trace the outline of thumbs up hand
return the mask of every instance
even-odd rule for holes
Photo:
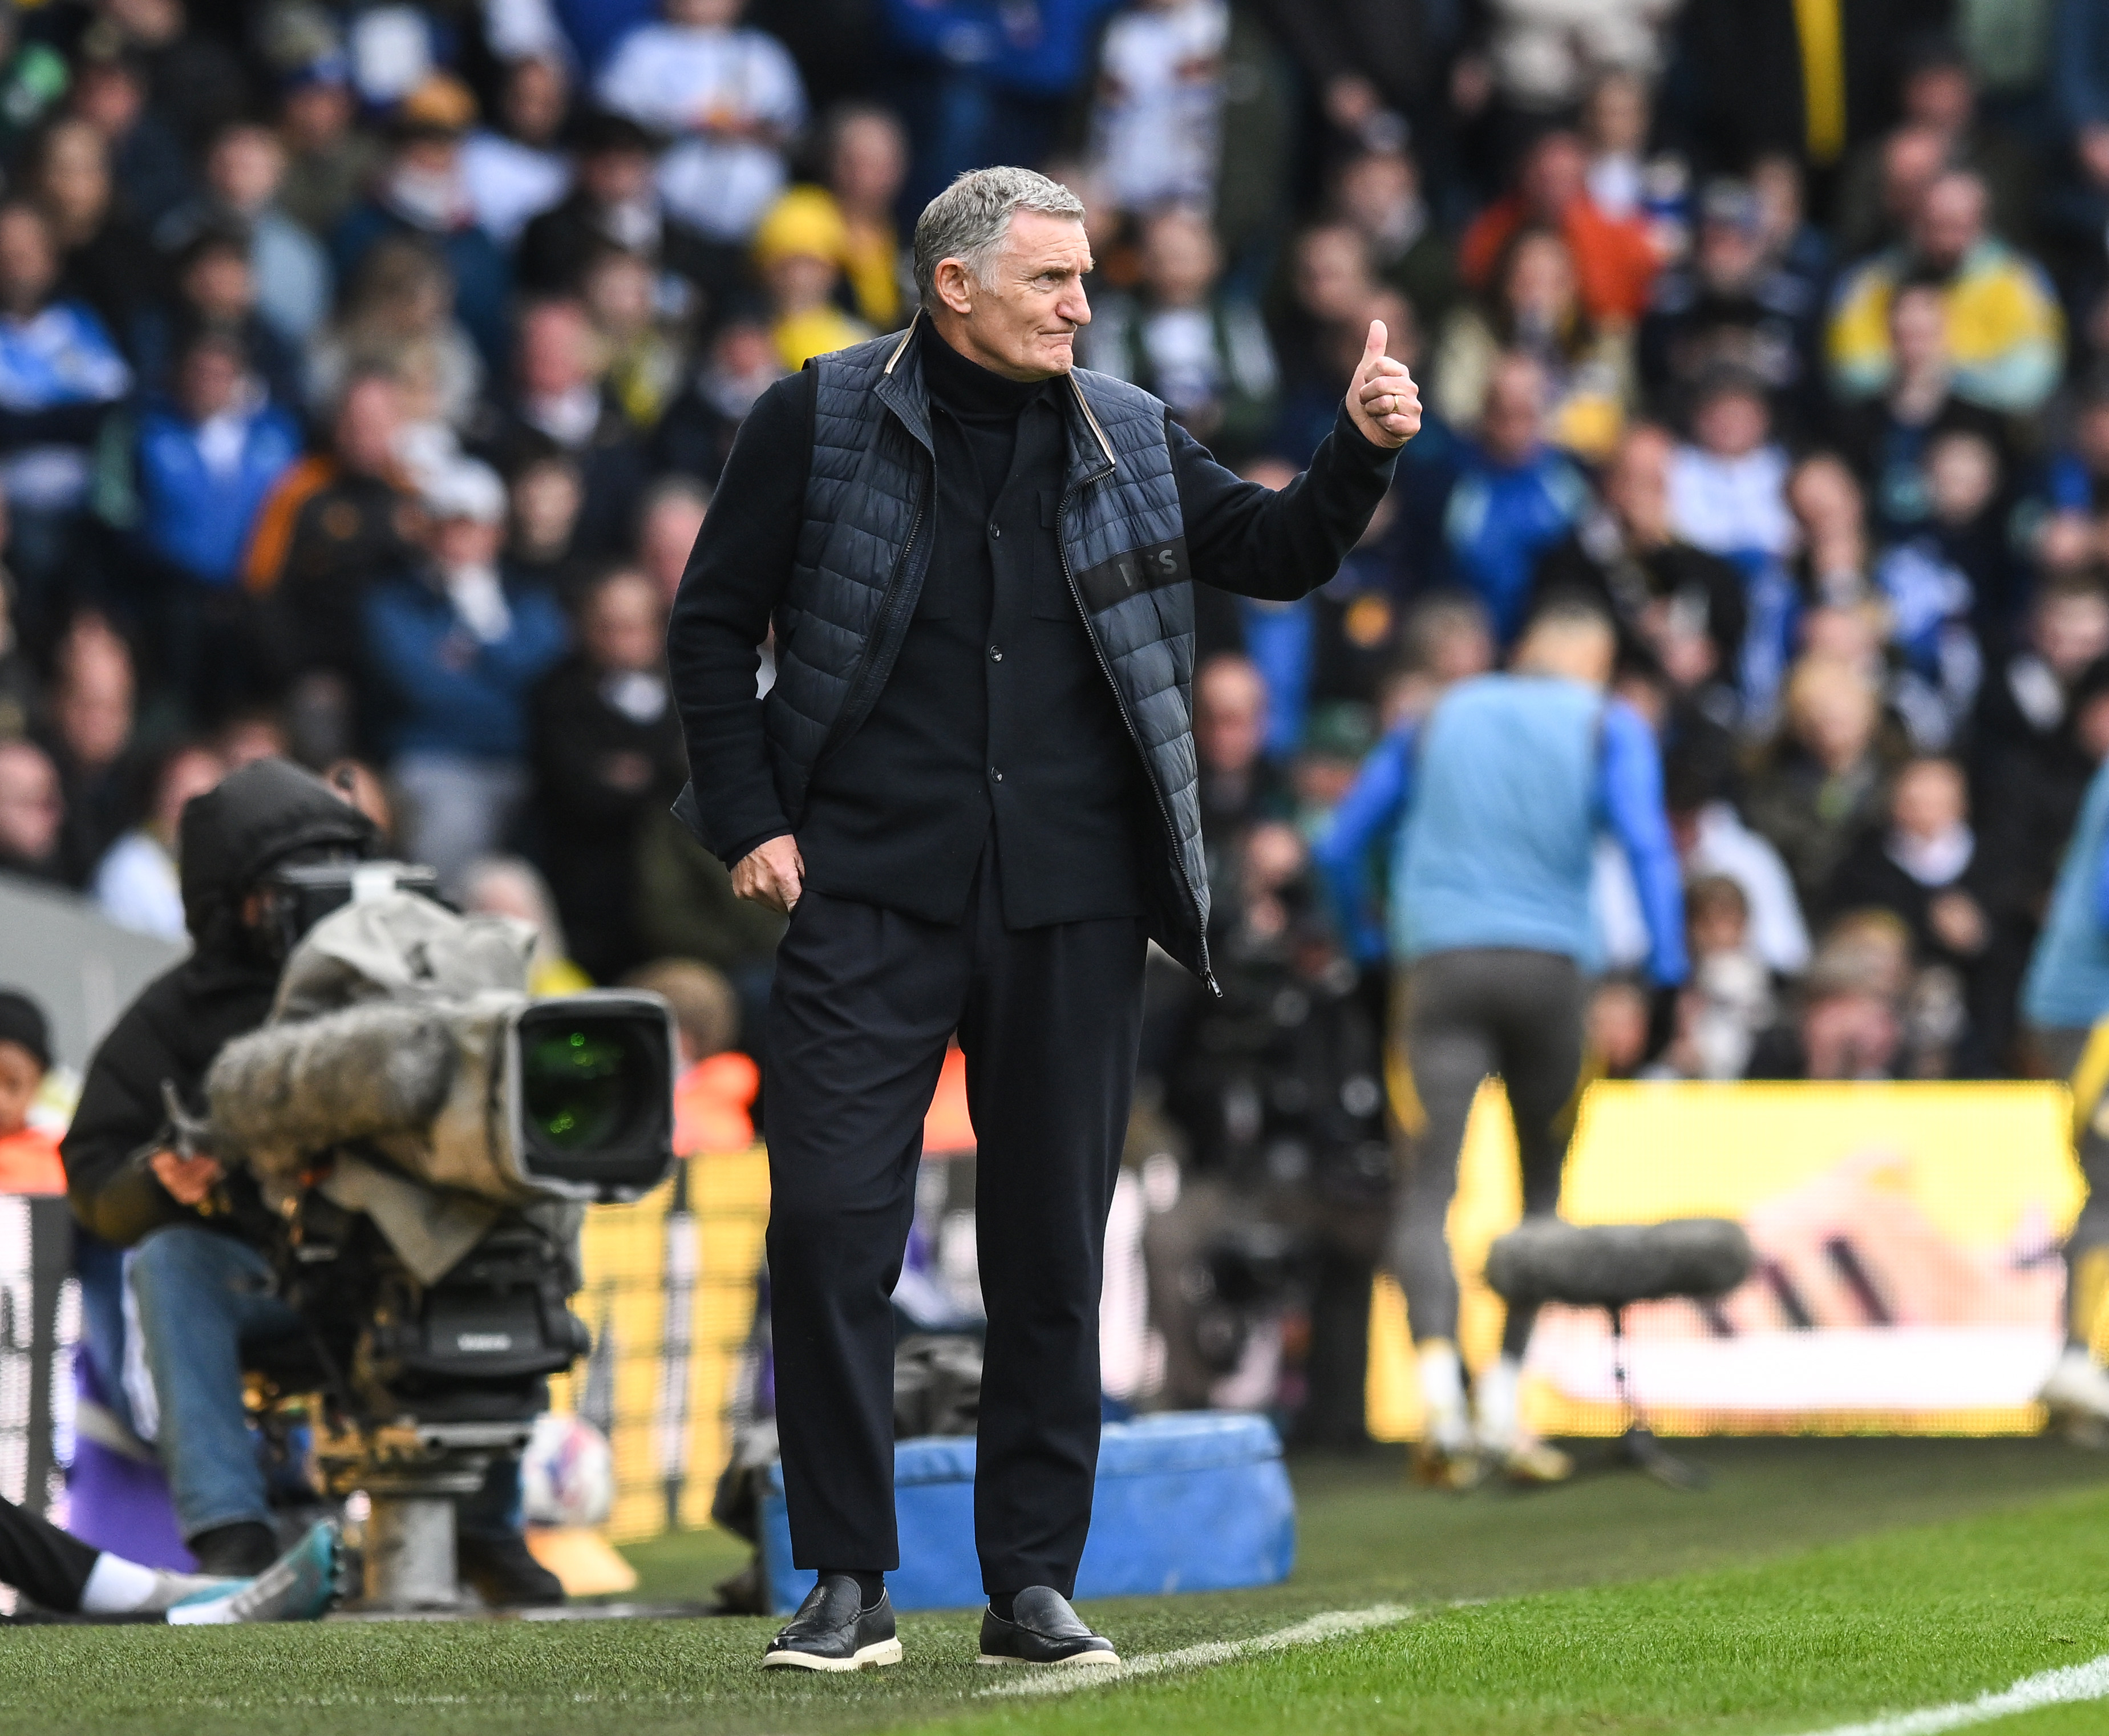
[[[1403,446],[1420,429],[1422,415],[1419,390],[1404,364],[1384,354],[1388,335],[1382,320],[1371,320],[1365,348],[1346,396],[1347,410],[1359,432],[1374,445],[1391,450]]]

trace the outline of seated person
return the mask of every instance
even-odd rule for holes
[[[29,1113],[51,1063],[48,1027],[41,1008],[24,992],[0,988],[0,1195],[58,1194],[65,1191],[65,1177],[52,1135],[29,1123]]]
[[[565,650],[566,626],[556,600],[541,586],[516,583],[499,563],[507,504],[503,484],[485,466],[461,460],[434,479],[426,491],[428,558],[416,572],[386,580],[371,589],[365,603],[364,637],[368,661],[367,689],[379,739],[391,757],[391,775],[407,807],[403,830],[410,854],[438,870],[443,888],[453,888],[472,860],[500,849],[527,791],[527,694]]]
[[[327,784],[282,759],[250,763],[185,807],[178,835],[183,894],[195,952],[149,985],[121,1016],[92,1059],[75,1120],[61,1145],[70,1202],[80,1224],[102,1241],[131,1250],[124,1268],[146,1377],[111,1398],[124,1423],[158,1449],[186,1544],[205,1573],[226,1577],[260,1573],[278,1553],[264,1472],[246,1422],[242,1382],[246,1353],[305,1336],[303,1321],[273,1295],[269,1253],[278,1228],[250,1173],[165,1148],[165,1087],[197,1113],[205,1074],[224,1043],[261,1025],[271,1006],[285,951],[264,879],[283,865],[373,856],[378,840],[373,824]],[[518,1524],[517,1458],[497,1458],[483,1490],[461,1501],[458,1547],[462,1572],[494,1604],[561,1602],[561,1586],[529,1556]],[[123,1365],[106,1345],[97,1354],[102,1368]]]
[[[187,1574],[149,1567],[88,1544],[25,1508],[0,1497],[0,1582],[23,1594],[43,1612],[112,1622],[158,1622],[175,1625],[317,1620],[325,1612],[335,1593],[338,1561],[336,1528],[325,1521],[313,1526],[293,1545],[252,1577]]]

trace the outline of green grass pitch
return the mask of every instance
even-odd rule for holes
[[[1407,1488],[1395,1454],[1295,1466],[1303,1527],[1297,1575],[1266,1592],[1103,1603],[1087,1609],[1131,1658],[1277,1633],[1325,1612],[1407,1607],[1413,1613],[1323,1642],[1185,1664],[1056,1697],[989,1695],[1022,1674],[976,1669],[969,1614],[905,1616],[905,1664],[855,1678],[762,1675],[753,1666],[770,1622],[753,1621],[327,1624],[318,1629],[21,1628],[0,1633],[0,1732],[199,1736],[511,1736],[927,1730],[948,1736],[1097,1736],[1102,1733],[1413,1732],[1434,1736],[1569,1736],[1694,1731],[1801,1736],[1887,1713],[1947,1705],[2109,1653],[2109,1458],[2037,1441],[1802,1441],[1696,1444],[1718,1477],[1709,1493],[1678,1495],[1626,1472],[1589,1476],[1558,1490],[1450,1497]],[[671,1537],[633,1550],[648,1597],[698,1598],[738,1559],[723,1537]],[[2025,1712],[1981,1727],[2016,1736],[2109,1733],[2109,1698]]]

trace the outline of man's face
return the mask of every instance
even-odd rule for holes
[[[1652,547],[1669,540],[1668,479],[1672,447],[1667,436],[1650,427],[1635,432],[1624,442],[1605,481],[1605,497],[1629,536],[1643,546]]]
[[[24,315],[41,307],[56,283],[57,271],[56,256],[48,232],[38,215],[18,207],[0,216],[0,301],[11,312]]]
[[[1535,451],[1540,441],[1544,414],[1544,377],[1534,364],[1517,360],[1501,364],[1490,382],[1482,419],[1480,443],[1497,463],[1514,465],[1524,462]]]
[[[2045,598],[2037,610],[2034,635],[2035,648],[2061,680],[2073,680],[2096,658],[2109,652],[2109,601],[2096,592],[2055,593]]]
[[[1969,72],[1960,65],[1937,65],[1921,68],[1908,79],[1904,91],[1903,107],[1908,120],[1949,133],[1968,124],[1974,106],[1975,91]]]
[[[184,409],[192,421],[200,423],[227,412],[237,403],[243,379],[239,359],[226,347],[217,343],[198,346],[185,357],[180,371],[178,390]]]
[[[1754,452],[1765,441],[1768,431],[1768,412],[1763,400],[1748,391],[1719,391],[1703,404],[1695,417],[1694,431],[1698,445],[1718,458],[1738,459]]]
[[[586,156],[580,167],[580,180],[593,202],[604,206],[625,205],[642,197],[651,185],[653,160],[648,153],[624,147],[599,150]]]
[[[518,63],[505,86],[504,98],[506,123],[516,138],[533,145],[544,145],[556,135],[564,120],[568,93],[564,74],[556,63],[549,60],[531,59]]]
[[[1382,235],[1398,212],[1417,196],[1415,165],[1402,152],[1371,153],[1357,159],[1343,173],[1339,185],[1339,206],[1344,215],[1358,228],[1374,235]]]
[[[1927,263],[1940,271],[1953,269],[1984,233],[1985,198],[1983,185],[1970,175],[1948,175],[1935,182],[1926,193],[1913,232],[1917,251]]]
[[[942,261],[937,281],[941,299],[960,318],[966,354],[993,372],[1018,381],[1044,379],[1068,373],[1074,364],[1074,333],[1091,319],[1082,279],[1094,263],[1082,222],[1038,212],[1014,212],[1005,242],[991,266],[988,283],[976,282],[969,273],[947,274]]]
[[[1949,762],[1928,760],[1913,762],[1899,776],[1892,797],[1892,820],[1899,831],[1913,838],[1928,840],[1940,837],[1967,817],[1967,797],[1960,772]]]
[[[625,572],[612,576],[594,594],[587,612],[583,635],[589,659],[598,670],[614,673],[653,670],[657,667],[664,640],[664,625],[656,587],[640,573]]]
[[[63,817],[63,808],[55,771],[42,752],[27,743],[0,744],[0,859],[37,865],[47,860],[55,848]]]
[[[588,330],[581,311],[567,305],[550,305],[531,311],[521,325],[518,369],[522,389],[531,397],[553,397],[570,391],[590,379]]]
[[[1913,220],[1929,186],[1938,174],[1946,151],[1946,142],[1939,133],[1926,127],[1907,126],[1891,134],[1884,144],[1882,156],[1882,203],[1892,221],[1904,224]]]
[[[383,477],[390,469],[400,423],[399,394],[391,382],[377,377],[360,381],[346,396],[336,423],[333,441],[336,455],[346,468],[359,475]]]
[[[1736,222],[1709,219],[1700,228],[1697,251],[1698,269],[1707,285],[1720,293],[1733,293],[1751,283],[1764,260],[1763,237],[1759,232]]]
[[[1143,260],[1143,274],[1157,301],[1167,307],[1194,306],[1206,299],[1217,273],[1217,251],[1213,238],[1205,224],[1189,214],[1174,211],[1160,215],[1148,228]]]
[[[1315,319],[1330,323],[1353,319],[1366,305],[1372,291],[1366,244],[1357,232],[1343,226],[1330,226],[1307,233],[1298,246],[1296,272],[1297,296],[1303,309]]]
[[[216,246],[197,255],[183,275],[181,287],[185,297],[205,319],[228,323],[239,323],[254,309],[254,284],[247,257],[237,250]]]
[[[305,84],[287,97],[282,113],[287,131],[298,147],[309,151],[334,144],[348,132],[355,111],[348,88],[327,81]]]
[[[1213,772],[1237,774],[1248,770],[1257,760],[1264,739],[1266,724],[1266,693],[1257,671],[1235,663],[1213,669],[1204,676],[1197,695],[1195,730],[1197,753],[1203,764]]]
[[[431,545],[434,558],[443,570],[454,571],[491,565],[495,560],[503,540],[504,526],[467,516],[442,519],[433,527]]]
[[[11,1040],[0,1040],[0,1138],[18,1132],[26,1124],[28,1111],[42,1083],[44,1071],[29,1050]]]
[[[1869,991],[1833,992],[1812,1002],[1804,1014],[1803,1034],[1809,1078],[1838,1080],[1878,1077],[1889,1069],[1901,1044],[1901,1033],[1894,1010],[1886,997]]]
[[[237,211],[251,214],[269,205],[276,194],[283,169],[283,153],[274,135],[261,127],[245,127],[226,134],[214,147],[208,162],[207,175],[215,192]]]
[[[54,702],[58,732],[72,756],[86,765],[97,766],[114,762],[131,739],[134,719],[133,673],[128,658],[113,644],[92,640],[76,649],[70,672]]]
[[[510,506],[519,541],[531,549],[557,552],[568,547],[583,501],[578,474],[568,463],[552,462],[531,465],[516,479],[510,491]]]
[[[639,536],[639,561],[658,589],[666,606],[671,607],[704,520],[706,509],[698,500],[675,495],[657,502],[647,515]]]
[[[1915,285],[1899,292],[1891,305],[1890,324],[1892,353],[1899,370],[1910,374],[1940,364],[1945,359],[1947,319],[1944,301],[1939,292],[1929,287]]]
[[[842,125],[835,142],[830,182],[840,201],[854,210],[883,212],[897,196],[906,172],[906,150],[899,129],[879,115],[855,115]]]
[[[1572,133],[1556,132],[1542,139],[1528,157],[1520,179],[1520,192],[1528,208],[1540,217],[1556,221],[1583,192],[1587,162],[1580,141]]]

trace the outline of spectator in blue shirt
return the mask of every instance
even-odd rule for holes
[[[140,555],[144,609],[160,671],[213,721],[228,710],[262,698],[264,684],[251,600],[241,581],[242,563],[259,512],[278,480],[301,454],[301,431],[288,412],[272,402],[251,371],[239,334],[209,327],[192,335],[175,359],[171,396],[150,402],[140,414],[130,445],[132,497],[123,499],[113,484],[102,504],[106,518],[129,528]]]
[[[19,199],[0,206],[0,493],[4,493],[12,522],[7,557],[16,584],[19,626],[26,640],[38,644],[60,626],[52,591],[72,577],[74,531],[89,477],[90,454],[109,407],[130,390],[132,374],[98,317],[84,304],[58,298],[61,259],[48,219],[35,205]]]
[[[249,369],[247,354],[238,334],[209,327],[193,334],[176,358],[171,397],[150,405],[141,414],[133,446],[139,539],[151,558],[193,583],[219,589],[236,585],[256,516],[278,477],[299,458],[303,441],[293,416],[270,400]]]
[[[409,855],[437,869],[444,885],[453,886],[472,860],[497,852],[528,789],[526,702],[530,689],[564,653],[567,635],[561,609],[545,587],[508,581],[497,564],[508,507],[504,484],[488,466],[464,459],[450,463],[427,484],[423,504],[431,522],[427,563],[418,574],[384,582],[372,590],[364,608],[370,685],[393,778],[404,802],[404,842]]]
[[[1686,975],[1680,872],[1664,808],[1658,745],[1639,714],[1605,693],[1616,652],[1615,627],[1599,600],[1572,593],[1550,597],[1531,620],[1508,673],[1477,677],[1451,689],[1422,724],[1402,724],[1378,747],[1345,798],[1316,857],[1333,888],[1352,946],[1367,963],[1389,955],[1403,975],[1397,1042],[1413,1089],[1393,1111],[1413,1146],[1411,1168],[1392,1225],[1388,1259],[1405,1291],[1430,1421],[1417,1463],[1425,1480],[1457,1488],[1477,1479],[1484,1454],[1525,1481],[1559,1481],[1572,1470],[1563,1455],[1522,1431],[1516,1390],[1534,1311],[1511,1309],[1499,1360],[1479,1377],[1470,1418],[1455,1343],[1459,1295],[1445,1228],[1472,1101],[1489,1074],[1505,1080],[1516,1133],[1525,1214],[1550,1214],[1556,1209],[1572,1101],[1582,1073],[1584,974],[1601,962],[1589,898],[1596,834],[1607,825],[1627,850],[1651,942],[1648,970],[1657,985],[1675,985]],[[1389,938],[1368,916],[1363,875],[1369,855],[1381,841],[1389,851]]]
[[[1443,516],[1443,535],[1452,576],[1485,604],[1502,643],[1512,644],[1523,622],[1539,558],[1568,534],[1590,501],[1589,488],[1576,465],[1542,439],[1547,382],[1540,364],[1524,353],[1510,352],[1497,361],[1489,379],[1480,430],[1476,440],[1463,443]]]

